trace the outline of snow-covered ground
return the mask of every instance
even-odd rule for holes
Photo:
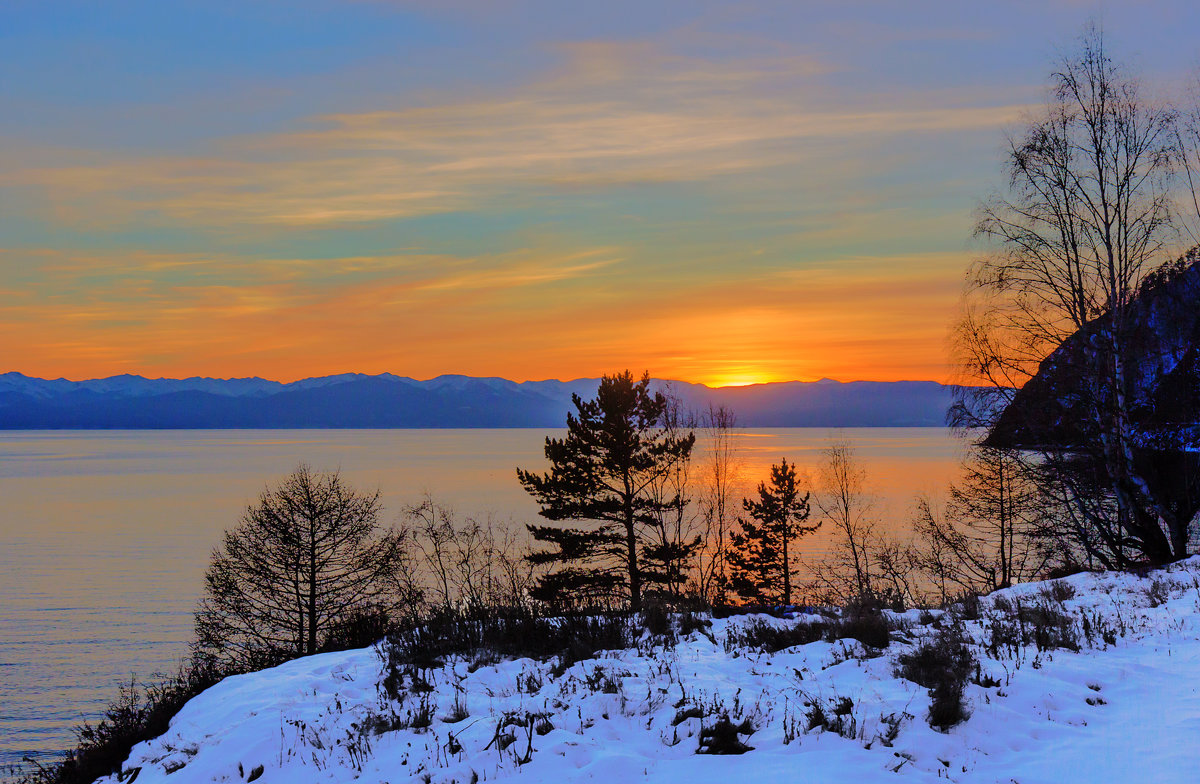
[[[768,654],[724,645],[731,625],[751,623],[750,617],[722,620],[669,646],[616,651],[576,664],[555,677],[552,663],[524,659],[473,668],[462,659],[426,674],[434,690],[407,694],[401,704],[380,697],[381,660],[372,649],[314,656],[259,673],[229,678],[186,704],[164,736],[135,747],[122,775],[126,783],[138,767],[137,784],[203,782],[491,782],[647,781],[734,784],[738,782],[815,781],[1103,782],[1200,782],[1200,556],[1144,578],[1122,574],[1078,575],[1057,582],[1067,588],[1025,584],[983,598],[981,618],[964,623],[984,676],[965,688],[970,718],[944,734],[928,726],[928,690],[894,675],[896,657],[935,631],[928,616],[907,613],[908,629],[880,655],[868,658],[854,641],[816,642]],[[1044,603],[1072,615],[1082,650],[985,649],[995,625],[1012,614],[996,608]],[[754,749],[740,756],[697,755],[699,732],[725,714],[756,727],[743,741]],[[806,728],[812,702],[830,709],[844,698],[853,701],[843,732]],[[426,728],[386,729],[376,717],[420,713],[424,701],[433,714]],[[766,620],[781,625],[807,621]]]

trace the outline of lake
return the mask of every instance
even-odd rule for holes
[[[198,598],[209,553],[260,491],[304,461],[318,469],[338,469],[358,489],[381,489],[387,523],[428,492],[463,515],[493,515],[517,524],[536,519],[536,507],[516,482],[515,467],[544,468],[543,440],[559,431],[509,430],[103,431],[0,431],[0,767],[29,755],[43,757],[73,745],[72,726],[97,718],[121,682],[173,669],[185,652],[192,632],[191,613]],[[864,429],[755,429],[741,433],[742,476],[756,483],[781,456],[811,470],[831,436],[850,440],[868,471],[881,518],[892,523],[903,519],[915,493],[942,489],[953,476],[962,445],[943,428]]]

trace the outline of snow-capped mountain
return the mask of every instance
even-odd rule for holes
[[[504,379],[446,375],[423,381],[392,375],[342,374],[284,383],[257,378],[225,379],[151,379],[128,375],[87,381],[43,380],[11,372],[0,375],[0,429],[294,428],[561,427],[571,406],[572,393],[589,398],[596,390],[598,379],[554,380],[515,382]],[[669,388],[687,408],[702,412],[721,404],[735,411],[743,427],[941,426],[953,389],[933,382],[919,381],[840,383],[826,379],[816,382],[790,382],[719,388],[674,381],[655,381],[657,388]]]

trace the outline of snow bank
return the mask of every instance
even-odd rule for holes
[[[125,784],[137,768],[137,784],[204,782],[489,782],[648,781],[729,784],[738,781],[875,781],[1044,782],[1197,782],[1200,748],[1200,557],[1145,578],[1121,574],[1079,575],[1049,584],[1021,585],[983,599],[981,618],[965,623],[980,662],[979,677],[965,691],[971,718],[944,734],[927,726],[928,692],[894,674],[896,657],[934,630],[909,612],[910,627],[881,655],[871,657],[854,641],[816,642],[769,654],[724,646],[729,625],[750,623],[750,617],[716,621],[708,633],[694,633],[674,646],[612,652],[554,675],[551,664],[525,659],[477,667],[462,659],[425,674],[433,690],[406,694],[400,703],[380,696],[381,661],[373,649],[314,656],[259,673],[229,678],[187,703],[164,735],[134,748],[121,775]],[[1018,602],[1049,604],[1073,617],[1082,650],[987,649],[993,623]],[[741,739],[754,749],[741,756],[697,755],[699,733],[727,713],[735,724],[747,719],[756,731]],[[853,703],[842,733],[806,728],[809,704],[844,705]],[[433,716],[429,727],[396,729],[428,709]]]

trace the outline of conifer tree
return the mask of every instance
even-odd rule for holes
[[[669,400],[660,393],[651,393],[648,373],[636,382],[629,371],[601,379],[595,400],[585,401],[573,394],[575,413],[568,414],[566,438],[546,438],[545,454],[552,467],[544,474],[517,469],[519,481],[541,506],[539,514],[554,524],[527,526],[534,539],[549,548],[529,554],[530,562],[557,567],[541,579],[533,592],[535,598],[558,603],[595,603],[626,597],[632,609],[640,610],[645,583],[662,580],[658,570],[647,570],[642,552],[657,544],[651,537],[664,513],[684,503],[678,493],[668,498],[661,494],[662,480],[679,462],[688,460],[696,438],[692,432],[682,436],[662,426]]]
[[[795,466],[784,458],[780,464],[771,466],[770,483],[759,482],[757,499],[743,499],[743,506],[750,519],[739,518],[740,531],[732,533],[732,551],[729,556],[732,588],[746,601],[761,604],[781,602],[786,605],[791,603],[793,542],[802,536],[816,530],[821,523],[805,526],[810,514],[809,492],[800,493]]]

